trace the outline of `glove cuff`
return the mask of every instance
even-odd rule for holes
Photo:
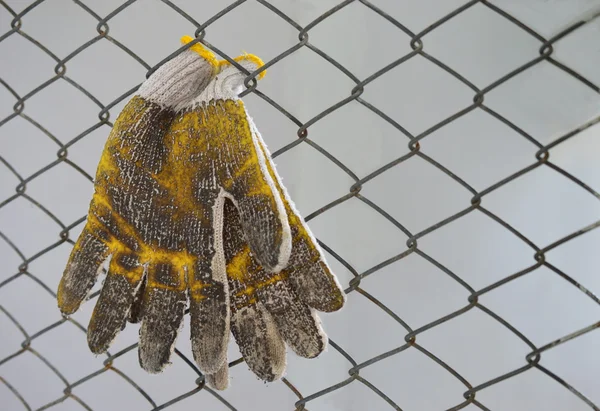
[[[209,64],[215,68],[215,71],[217,71],[220,64],[216,57],[214,53],[206,48],[200,43],[196,43],[188,49],[196,53],[206,60]],[[182,45],[185,45],[195,40],[193,37],[186,35],[182,36],[180,40]]]
[[[238,96],[244,89],[244,82],[247,76],[244,72],[240,71],[237,66],[233,65],[227,61],[218,61],[219,72],[208,86],[195,98],[176,107],[176,110],[184,110],[193,109],[208,104],[217,100],[238,100]],[[254,72],[264,65],[263,61],[258,57],[252,54],[243,54],[233,59],[240,65],[249,72]],[[266,69],[255,78],[262,79],[266,73]]]
[[[177,106],[197,96],[208,84],[219,69],[219,64],[214,54],[199,44],[195,44],[187,50],[183,51],[164,64],[157,70],[143,83],[138,91],[139,96],[161,106],[173,109]],[[186,44],[194,40],[189,35],[181,38],[182,43]]]

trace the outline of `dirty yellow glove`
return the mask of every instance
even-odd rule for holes
[[[134,319],[141,320],[140,349],[144,348],[143,341],[150,340],[159,345],[165,342],[152,340],[150,335],[161,337],[154,329],[164,326],[160,321],[169,322],[173,318],[161,314],[174,308],[161,306],[185,301],[186,291],[189,298],[192,350],[198,368],[209,375],[215,373],[225,362],[230,330],[229,296],[223,245],[223,206],[229,200],[239,214],[239,228],[254,257],[270,272],[280,272],[287,264],[291,248],[291,233],[284,205],[268,167],[268,160],[262,148],[259,136],[253,132],[244,107],[237,97],[242,88],[245,74],[224,66],[212,82],[195,98],[185,105],[173,121],[164,139],[170,170],[163,185],[175,187],[164,200],[175,215],[156,228],[170,233],[177,232],[174,243],[169,245],[159,261],[171,259],[169,267],[176,267],[179,277],[173,275],[167,270],[158,276],[165,280],[159,284],[151,283],[151,276],[141,290],[141,295],[132,309]],[[239,61],[242,65],[254,66],[256,61],[249,57]],[[161,315],[148,317],[155,310]]]
[[[141,327],[139,354],[142,367],[151,372],[159,372],[168,362],[187,303],[187,278],[195,272],[197,263],[206,265],[201,247],[211,248],[212,244],[201,244],[204,226],[209,224],[207,205],[198,194],[207,182],[196,177],[198,167],[190,160],[191,156],[180,143],[166,137],[178,107],[199,94],[213,78],[218,69],[217,61],[211,52],[196,44],[163,65],[146,80],[118,117],[109,136],[97,170],[94,193],[86,224],[72,251],[58,289],[59,310],[68,315],[74,313],[91,290],[105,262],[109,259],[108,272],[88,327],[88,344],[93,353],[105,352],[124,325],[136,293],[143,289],[144,322]],[[188,43],[192,38],[184,37],[181,42]]]
[[[232,332],[243,356],[250,369],[262,380],[272,381],[282,377],[286,366],[286,343],[298,355],[308,358],[316,357],[326,348],[327,337],[314,310],[329,312],[339,310],[345,302],[344,293],[325,261],[323,254],[309,229],[298,214],[280,181],[265,145],[252,121],[246,114],[248,129],[258,143],[269,173],[276,186],[279,197],[283,200],[292,234],[292,250],[288,265],[285,269],[275,273],[262,267],[255,257],[247,242],[239,212],[231,201],[225,200],[223,230],[223,247],[229,290]],[[226,360],[215,374],[206,376],[209,384],[218,389],[225,389],[228,384],[228,370]],[[237,69],[222,62],[223,67],[220,74],[207,88],[205,94],[219,89],[219,77],[233,76]],[[260,60],[252,56],[243,56],[237,59],[245,64],[246,68],[252,72],[260,66]],[[243,109],[242,101],[233,99],[228,104]]]

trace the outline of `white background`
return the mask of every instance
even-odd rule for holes
[[[424,50],[482,89],[536,57],[542,43],[515,24],[479,3],[422,37]],[[544,145],[600,115],[600,94],[549,62],[542,62],[486,93],[483,103]],[[600,199],[548,166],[541,166],[483,197],[481,205],[542,248],[599,220]],[[479,192],[535,162],[537,147],[517,132],[478,108],[421,140],[421,150]],[[478,302],[508,322],[538,347],[600,321],[600,304],[545,266],[482,295]],[[477,291],[535,264],[533,248],[477,209],[418,240],[418,248]],[[416,56],[368,84],[361,96],[415,136],[473,103],[474,91],[423,57]],[[476,386],[524,366],[531,348],[507,328],[475,306],[463,314],[418,335],[416,342]],[[415,156],[368,181],[359,192],[415,234],[469,207],[473,194],[431,164]],[[415,330],[469,305],[469,291],[436,266],[414,252],[361,280],[360,286]],[[356,1],[309,30],[309,41],[362,80],[411,51],[409,35]],[[308,137],[348,167],[359,179],[409,152],[407,136],[355,100],[309,127]],[[363,202],[352,197],[308,222],[314,234],[360,274],[407,249],[408,236]],[[412,347],[360,370],[360,375],[404,410],[423,411],[448,409],[462,403],[467,386],[422,352]],[[304,47],[271,67],[258,88],[303,123],[350,95],[355,83],[314,52]],[[64,243],[30,262],[27,272],[0,287],[0,304],[31,336],[62,319],[50,291],[55,291],[72,245]],[[260,3],[249,0],[208,27],[205,39],[232,57],[246,50],[268,61],[298,43],[298,31]],[[403,345],[407,330],[365,296],[353,291],[343,312],[322,316],[328,335],[358,364]],[[159,0],[139,0],[109,21],[110,34],[152,66],[177,49],[179,36],[194,33],[195,27]],[[355,180],[311,146],[303,142],[274,161],[295,203],[304,217],[348,193]],[[146,68],[104,38],[68,61],[66,74],[106,105],[145,79]],[[26,101],[23,113],[64,144],[98,123],[99,106],[61,78]],[[544,372],[534,368],[476,393],[476,400],[492,410],[588,410],[592,409]],[[22,18],[22,29],[61,59],[97,35],[97,21],[71,0],[46,0]],[[26,351],[0,365],[0,408],[7,411],[26,409],[5,383],[19,392],[32,410],[62,397],[65,384],[33,351]],[[543,353],[539,363],[600,406],[600,331],[596,330]],[[93,185],[70,165],[61,163],[27,183],[25,194],[40,203],[66,226],[85,216]],[[68,321],[35,338],[30,345],[72,383],[102,368],[106,356],[96,357],[88,351],[84,333]],[[24,179],[56,160],[60,146],[32,123],[18,116],[0,127],[0,154]],[[548,39],[570,25],[600,10],[600,0],[500,0],[491,2]],[[28,259],[59,240],[60,226],[23,196],[0,207],[0,230]],[[54,75],[55,61],[17,33],[0,42],[0,77],[22,97]],[[263,384],[242,363],[231,369],[231,388],[220,394],[237,410],[292,410],[298,398],[283,382]],[[600,232],[597,228],[546,253],[547,261],[596,295],[600,292]],[[598,192],[600,188],[600,126],[594,126],[550,150],[550,161]],[[138,367],[136,349],[114,360],[114,366],[148,393],[158,405],[195,388],[195,373],[179,358],[160,376],[149,376]],[[73,388],[73,393],[94,410],[151,410],[152,405],[117,372],[109,370]],[[600,18],[596,18],[554,44],[553,58],[600,86]],[[347,379],[352,364],[332,347],[316,360],[303,360],[290,353],[287,378],[305,397]],[[416,34],[467,2],[457,0],[380,0],[372,2]],[[310,411],[388,410],[393,408],[359,380],[306,404]],[[295,140],[298,126],[256,95],[244,98],[272,153]],[[68,159],[93,176],[109,127],[104,124],[68,149]],[[270,2],[303,27],[338,3],[332,0],[279,0]],[[0,360],[19,351],[25,337],[8,317],[0,311]],[[173,2],[202,23],[227,6],[222,0],[182,0]],[[227,410],[224,405],[204,390],[172,406],[169,410]],[[23,259],[0,238],[0,283],[15,275]],[[0,202],[11,197],[20,181],[4,164],[0,164]],[[129,325],[110,349],[113,354],[137,341],[137,326]],[[12,114],[16,98],[0,84],[0,120]],[[122,3],[116,0],[84,0],[102,18]],[[327,258],[345,287],[354,275],[329,254]],[[89,301],[72,317],[86,327],[94,302]],[[0,4],[0,35],[10,30],[12,17]],[[191,359],[187,324],[176,346]],[[51,408],[57,410],[84,410],[72,397]],[[6,2],[17,14],[31,2],[14,0]],[[126,101],[109,110],[113,121]],[[82,223],[68,233],[75,240]],[[240,357],[231,345],[230,361]]]

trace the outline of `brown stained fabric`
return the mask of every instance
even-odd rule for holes
[[[144,368],[156,373],[167,363],[183,310],[180,306],[190,299],[192,346],[196,360],[203,372],[216,372],[225,360],[229,331],[229,307],[224,259],[220,264],[215,245],[221,235],[214,230],[221,225],[223,194],[236,200],[247,241],[264,263],[275,266],[282,263],[282,250],[291,248],[284,243],[284,231],[289,230],[286,217],[278,214],[283,208],[271,181],[260,165],[261,159],[251,133],[243,105],[236,101],[220,101],[177,115],[139,97],[133,97],[117,120],[107,142],[96,175],[95,190],[82,240],[75,247],[59,288],[59,304],[64,313],[73,313],[96,281],[98,268],[109,255],[113,255],[109,277],[91,323],[90,347],[95,353],[104,351],[122,327],[127,315],[133,320],[142,322],[142,334],[140,338],[140,358]],[[122,260],[125,255],[136,261],[128,267]],[[144,269],[148,271],[144,284]]]
[[[289,279],[292,286],[304,302],[318,311],[331,312],[341,309],[345,301],[345,295],[332,272],[326,263],[324,257],[301,216],[296,211],[276,173],[272,161],[268,160],[266,165],[271,176],[283,201],[290,227],[292,239],[292,252],[287,266],[280,275]],[[269,154],[263,142],[259,140],[260,147],[266,158],[269,158]],[[254,127],[253,132],[259,134]]]
[[[288,277],[290,283],[302,300],[311,307],[319,311],[326,312],[331,312],[338,311],[343,306],[338,296],[343,292],[338,285],[333,283],[324,273],[329,272],[329,268],[321,261],[317,261],[302,266],[294,266],[288,269]],[[340,290],[333,292],[328,292],[325,290]]]
[[[141,315],[140,340],[138,352],[140,364],[147,372],[156,373],[162,371],[169,361],[173,351],[176,339],[182,324],[184,312],[187,304],[187,297],[185,289],[185,279],[182,271],[166,263],[160,263],[148,268],[147,290],[143,297],[143,301],[141,305]]]
[[[201,371],[208,374],[215,373],[226,361],[227,346],[229,339],[229,314],[227,304],[225,285],[214,282],[203,292],[203,298],[198,300],[190,298],[191,338],[193,356]]]
[[[103,240],[102,236],[96,235],[86,226],[80,235],[76,244],[71,253],[70,259],[59,286],[57,297],[60,309],[63,313],[68,315],[74,313],[88,294],[96,281],[102,265],[111,252]]]
[[[248,366],[260,378],[268,382],[280,378],[285,369],[285,341],[298,355],[309,358],[313,358],[322,352],[326,345],[326,338],[322,330],[318,319],[310,307],[299,299],[286,277],[282,273],[272,274],[263,269],[252,256],[245,242],[245,238],[236,208],[228,199],[224,206],[223,245],[227,267],[231,312],[231,326],[234,337]],[[296,250],[292,249],[292,259]]]
[[[282,202],[266,167],[262,152],[253,134],[242,101],[218,100],[178,113],[166,107],[183,107],[203,90],[215,74],[215,62],[203,52],[198,56],[185,52],[160,68],[146,81],[120,114],[106,143],[96,174],[94,195],[90,206],[86,227],[72,253],[59,288],[59,306],[65,314],[76,310],[96,281],[98,271],[107,258],[111,258],[107,277],[90,322],[88,339],[91,350],[97,353],[105,351],[127,320],[141,322],[139,352],[141,367],[151,372],[159,372],[168,363],[188,300],[190,300],[192,351],[203,372],[218,372],[226,362],[226,352],[229,333],[229,297],[221,239],[222,205],[225,197],[235,199],[249,246],[262,264],[270,269],[285,266],[291,248],[288,225]]]
[[[98,270],[109,255],[115,252],[136,252],[139,248],[139,240],[131,229],[121,223],[132,220],[131,212],[126,208],[115,203],[108,193],[117,186],[132,194],[137,191],[148,195],[149,187],[134,187],[128,183],[138,175],[150,172],[144,163],[140,165],[134,164],[128,168],[120,169],[116,168],[115,163],[121,155],[117,148],[131,155],[132,147],[141,148],[137,140],[149,141],[161,138],[174,115],[159,107],[138,97],[134,97],[126,106],[116,121],[107,141],[103,155],[96,174],[95,193],[90,206],[87,223],[72,252],[58,289],[58,302],[62,312],[69,315],[77,309],[97,279]]]
[[[258,288],[257,294],[261,304],[267,309],[273,319],[279,333],[288,346],[298,355],[305,358],[313,358],[319,355],[326,347],[326,337],[322,329],[318,318],[312,309],[300,300],[287,281],[281,281]]]
[[[144,269],[139,263],[136,257],[130,254],[116,254],[112,256],[107,275],[88,327],[88,344],[92,352],[99,354],[105,352],[118,333],[124,328],[127,316]]]
[[[229,379],[228,364],[226,361],[219,369],[215,374],[209,374],[205,376],[207,383],[212,387],[218,390],[225,390],[229,385]]]
[[[278,180],[265,148],[240,100],[216,100],[178,114],[135,96],[119,116],[108,140],[97,171],[95,189],[86,227],[72,254],[59,289],[59,305],[65,314],[75,311],[96,280],[98,270],[106,258],[112,255],[108,275],[90,324],[89,345],[93,352],[104,352],[127,320],[141,321],[139,355],[142,368],[158,373],[169,361],[188,299],[190,304],[192,352],[200,370],[211,375],[216,385],[227,386],[226,357],[231,311],[232,331],[248,364],[259,377],[268,381],[279,378],[285,370],[285,341],[300,355],[311,358],[323,351],[326,341],[319,322],[311,307],[327,311],[339,310],[345,299],[306,226],[295,212]],[[291,250],[290,231],[293,237],[293,251],[289,267],[282,271]],[[225,214],[225,228],[222,234],[224,201],[232,212]]]
[[[170,193],[154,176],[163,171],[169,158],[164,143],[164,137],[174,117],[175,113],[136,96],[126,106],[117,120],[107,142],[96,174],[95,191],[84,232],[75,247],[59,287],[59,306],[64,313],[74,312],[96,280],[96,271],[108,255],[112,255],[107,277],[90,321],[88,339],[90,349],[96,353],[104,352],[124,325],[127,317],[138,320],[143,316],[140,341],[140,359],[143,367],[151,372],[158,372],[167,364],[187,304],[186,283],[181,258],[186,256],[177,227],[185,222],[175,221],[175,208]],[[148,281],[141,287],[145,269],[148,269]],[[137,303],[132,307],[135,297]]]
[[[190,216],[177,227],[189,252],[195,257],[194,265],[189,266],[188,285],[190,300],[191,334],[194,358],[202,371],[209,374],[216,372],[226,360],[226,353],[229,334],[229,299],[224,260],[216,251],[222,250],[220,229],[223,217],[222,206],[224,197],[233,197],[241,215],[241,226],[249,245],[257,257],[267,265],[274,266],[283,263],[282,250],[289,249],[289,237],[284,236],[284,232],[289,231],[286,217],[280,215],[282,205],[274,190],[273,183],[261,168],[261,160],[241,101],[219,100],[184,113],[175,120],[164,141],[170,154],[168,164],[177,164],[177,168],[173,167],[171,181],[176,181],[177,191],[170,192],[178,200],[179,212]]]
[[[165,142],[172,155],[171,161],[179,163],[179,172],[172,176],[184,192],[190,191],[195,194],[189,207],[203,209],[211,218],[210,223],[212,227],[212,209],[218,196],[222,193],[233,198],[240,213],[243,229],[250,247],[259,260],[267,267],[273,267],[282,263],[282,248],[289,248],[289,244],[284,244],[284,231],[290,230],[286,219],[280,216],[281,201],[271,187],[272,179],[261,170],[260,160],[242,102],[230,100],[217,100],[208,105],[204,105],[180,115],[173,124]],[[209,242],[197,242],[190,244],[199,254]]]
[[[244,307],[232,314],[231,323],[232,332],[239,347],[240,351],[248,366],[259,378],[265,381],[274,381],[282,376],[286,366],[286,351],[284,342],[279,334],[275,323],[269,314],[262,305],[258,303]]]
[[[318,246],[308,227],[296,210],[277,174],[269,153],[256,127],[252,124],[252,131],[257,137],[258,144],[262,153],[267,160],[265,165],[269,174],[274,182],[277,191],[283,203],[288,219],[292,240],[292,251],[287,266],[278,274],[288,279],[295,291],[306,304],[319,311],[332,312],[341,309],[345,302],[345,295],[336,278],[326,263],[322,252]],[[246,253],[247,247],[239,246],[242,254]]]

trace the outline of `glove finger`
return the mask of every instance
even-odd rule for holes
[[[136,255],[124,253],[114,253],[109,266],[108,273],[89,323],[87,336],[90,350],[97,355],[106,351],[119,332],[124,328],[126,319],[138,287],[143,276],[144,267],[140,265]]]
[[[276,172],[266,145],[259,138],[259,144],[266,162],[266,166],[282,200],[288,217],[292,239],[292,253],[284,274],[289,277],[290,282],[302,300],[311,307],[324,312],[331,312],[341,309],[345,301],[345,293],[327,264],[320,248],[316,240],[291,201]],[[254,133],[259,133],[253,124]]]
[[[278,332],[277,327],[271,316],[259,302],[255,301],[248,305],[240,308],[231,316],[231,329],[237,344],[248,366],[260,379],[271,382],[278,379],[283,375],[286,365],[286,353],[284,341]]]
[[[305,358],[314,358],[326,349],[327,338],[315,313],[306,304],[302,303],[286,281],[278,281],[261,287],[256,291],[259,299],[273,319],[279,333],[283,339],[292,349],[298,355]]]
[[[95,230],[88,224],[81,233],[72,251],[68,262],[58,287],[57,297],[59,307],[62,313],[68,315],[74,313],[79,307],[81,303],[87,296],[97,279],[102,266],[110,254],[110,249],[105,243],[107,235],[99,230]]]
[[[309,306],[319,311],[326,312],[332,312],[340,310],[343,306],[345,302],[345,294],[338,282],[331,272],[329,267],[322,258],[317,261],[312,261],[297,268],[291,267],[287,276],[291,284],[301,300]]]
[[[212,221],[202,221],[197,236],[198,240],[194,250],[198,255],[197,259],[188,275],[188,291],[190,298],[190,313],[192,349],[196,363],[202,372],[206,374],[215,374],[227,360],[227,348],[230,330],[229,325],[229,300],[222,243],[222,229],[223,219],[222,210],[224,198],[215,195],[211,211]],[[204,200],[206,205],[212,202]]]
[[[168,263],[161,262],[148,265],[147,282],[141,306],[141,314],[142,320],[140,329],[139,352],[139,360],[142,368],[151,373],[161,372],[168,363],[174,349],[176,338],[180,329],[187,301],[184,267],[175,267]]]
[[[215,373],[226,360],[226,356],[229,328],[229,314],[224,302],[225,289],[220,285],[214,284],[210,285],[206,284],[206,289],[202,291],[203,295],[200,300],[196,291],[190,301],[191,333],[192,348],[195,360],[201,371],[207,374]]]
[[[206,115],[222,119],[225,113],[227,120],[219,122],[218,135],[227,136],[228,150],[235,154],[226,157],[227,169],[222,182],[225,189],[232,198],[239,211],[242,230],[250,249],[257,260],[271,272],[278,272],[287,265],[291,249],[290,229],[283,204],[272,179],[266,168],[267,161],[259,145],[260,135],[252,132],[249,118],[241,101],[228,100],[219,103],[219,106],[209,106],[206,110],[211,112]],[[235,140],[229,136],[236,136]]]
[[[273,319],[259,302],[256,294],[254,284],[258,279],[253,274],[260,273],[268,275],[256,262],[250,255],[248,247],[244,242],[237,211],[231,201],[225,201],[224,213],[223,247],[227,266],[227,272],[232,316],[231,321],[232,332],[243,356],[250,369],[261,379],[267,381],[272,381],[281,377],[286,368],[286,354],[284,341],[277,331],[277,327]]]
[[[209,374],[216,373],[226,360],[229,331],[229,312],[226,285],[211,278],[211,273],[197,271],[192,274],[194,278],[193,283],[189,284],[191,333],[192,349],[196,363],[202,372]]]
[[[260,364],[253,368],[244,350],[250,351],[260,345],[261,348],[268,345],[266,341],[261,341],[261,335],[244,339],[235,334],[241,328],[236,322],[239,316],[238,307],[247,315],[250,310],[256,319],[256,327],[266,328],[274,324],[270,322],[265,324],[267,318],[274,322],[281,337],[300,356],[311,358],[316,356],[324,350],[326,345],[326,337],[317,318],[309,307],[300,301],[298,297],[287,281],[285,271],[279,274],[270,274],[260,267],[252,257],[241,235],[241,228],[236,208],[229,201],[225,201],[224,210],[223,244],[224,254],[227,264],[227,273],[231,298],[232,322],[232,330],[246,360],[257,375],[260,371]],[[255,307],[257,296],[271,315],[265,318]],[[282,366],[279,371],[283,372],[285,365],[285,351],[281,350],[283,358],[280,362]],[[264,331],[262,339],[266,338]],[[245,343],[248,348],[242,348]],[[253,343],[252,338],[258,342]]]
[[[226,360],[216,373],[212,374],[206,375],[206,380],[209,386],[213,388],[221,391],[227,389],[229,385],[229,374],[228,372],[229,366]]]

